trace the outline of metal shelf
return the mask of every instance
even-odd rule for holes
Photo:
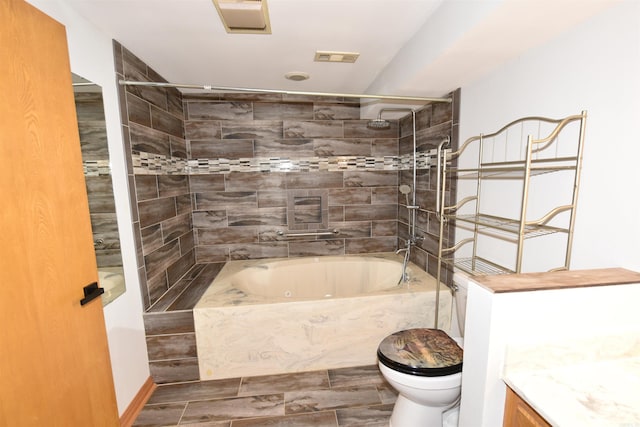
[[[475,215],[449,215],[448,218],[452,220],[464,222],[476,225],[483,229],[489,229],[498,230],[511,235],[518,235],[520,232],[521,221],[513,219],[483,214]],[[567,233],[569,230],[565,228],[536,224],[525,224],[523,231],[524,239],[528,238],[541,236],[554,233],[563,232]]]
[[[443,258],[442,261],[445,264],[471,275],[490,275],[509,274],[514,273],[514,271],[487,260],[479,257],[471,258],[460,258],[456,259],[452,258]]]
[[[455,206],[442,206],[439,213],[440,223],[440,234],[442,237],[445,221],[456,222],[458,226],[472,232],[473,236],[450,248],[444,248],[441,237],[438,254],[440,263],[473,275],[521,273],[525,239],[557,233],[567,233],[566,249],[561,268],[568,269],[570,260],[586,120],[586,111],[580,113],[560,119],[552,119],[541,117],[527,117],[511,122],[492,134],[474,136],[466,140],[457,151],[445,152],[440,191],[444,200],[447,182],[451,180],[477,180],[476,189],[469,194],[457,195],[461,198]],[[530,188],[543,182],[532,178],[537,176],[566,171],[567,178],[573,181],[572,194],[568,194],[566,204],[552,207],[550,211],[542,217],[534,220],[527,219]],[[498,191],[494,185],[483,187],[484,180],[522,180],[522,187],[514,192],[499,195],[513,201],[519,200],[520,210],[517,218],[502,217],[481,212],[480,198],[486,196],[485,191]],[[478,236],[500,239],[515,243],[515,264],[508,268],[491,262],[478,246]],[[455,252],[463,245],[472,244],[472,258],[455,258]],[[457,215],[456,211],[469,202],[475,202],[475,213]],[[543,137],[534,138],[529,131],[541,133],[541,129],[549,132]],[[504,161],[488,162],[483,160],[503,157]],[[457,167],[458,161],[465,164],[476,163],[469,167]],[[501,213],[499,206],[492,209],[492,213]],[[554,226],[546,225],[555,217]],[[567,213],[566,217],[556,217],[563,212]],[[439,264],[437,280],[441,275]],[[478,156],[470,161],[468,156]],[[561,175],[559,179],[564,179],[565,175]]]

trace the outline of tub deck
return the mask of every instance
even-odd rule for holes
[[[422,284],[414,284],[393,292],[382,292],[351,297],[310,300],[263,302],[257,304],[249,296],[246,304],[241,303],[243,296],[229,288],[207,290],[194,310],[194,316],[200,379],[207,380],[257,375],[268,375],[369,365],[375,364],[377,346],[387,335],[400,330],[412,328],[433,327],[435,311],[435,278],[426,274]],[[446,328],[450,323],[452,298],[446,287],[440,295],[440,325]]]

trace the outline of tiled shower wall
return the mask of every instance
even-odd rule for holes
[[[195,254],[194,237],[191,218],[191,200],[188,177],[185,170],[174,173],[158,170],[156,174],[138,175],[134,173],[133,154],[143,152],[150,156],[186,160],[187,154],[184,127],[182,96],[178,90],[131,86],[120,86],[120,99],[125,151],[128,155],[128,172],[134,233],[137,249],[138,270],[145,308],[149,308],[155,302],[195,264]],[[120,44],[114,41],[114,53],[116,61],[116,78],[140,81],[163,81],[162,77]]]
[[[436,166],[428,168],[418,168],[416,176],[416,205],[421,207],[416,213],[415,235],[420,239],[412,251],[411,260],[435,277],[437,273],[437,261],[440,224],[439,218],[435,214],[437,181]],[[433,152],[446,137],[450,141],[442,147],[457,150],[459,143],[459,124],[460,88],[450,94],[453,103],[434,103],[426,106],[416,112],[416,149],[418,153]],[[411,114],[400,120],[399,155],[404,156],[413,152],[413,130]],[[409,212],[406,208],[407,199],[403,195],[399,200],[399,223],[398,227],[399,247],[405,247],[408,231],[408,220]],[[445,221],[443,228],[444,247],[450,247],[455,239],[453,226]],[[447,181],[444,205],[449,205],[451,200],[455,200],[457,185],[456,181]],[[413,176],[411,170],[404,169],[400,174],[400,185],[405,184],[413,187]],[[441,276],[443,282],[452,283],[452,272],[443,268]],[[410,196],[409,204],[413,203]]]
[[[238,259],[350,254],[394,251],[406,236],[406,213],[404,197],[398,193],[398,185],[411,180],[410,172],[412,139],[410,123],[393,121],[389,130],[371,130],[361,118],[358,99],[300,97],[275,94],[180,94],[177,90],[129,86],[121,89],[124,132],[131,155],[129,169],[138,253],[146,309],[150,306],[196,263],[218,262]],[[436,104],[418,112],[417,136],[420,149],[427,152],[444,136],[454,136],[457,125],[452,104]],[[115,41],[118,78],[145,81],[164,81],[161,77]],[[412,258],[424,268],[434,262],[426,251],[432,251],[437,234],[431,214],[426,211],[419,214],[417,231],[426,236]],[[419,203],[434,203],[435,178],[423,168],[418,181]],[[339,234],[319,237],[286,237],[281,234],[336,229]]]
[[[390,129],[383,131],[369,130],[360,116],[358,100],[299,97],[254,94],[242,95],[225,94],[221,95],[185,95],[185,134],[192,158],[190,181],[194,204],[193,220],[196,233],[196,262],[213,262],[251,258],[333,255],[394,251],[397,244],[397,197],[398,171],[384,162],[398,162],[397,123]],[[277,233],[296,233],[319,230],[337,230],[339,234],[320,237],[285,237]],[[293,213],[301,213],[299,222]],[[305,222],[305,212],[311,225]]]

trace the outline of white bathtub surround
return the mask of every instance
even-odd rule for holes
[[[610,426],[630,426],[640,425],[640,332],[622,335],[602,336],[579,340],[549,343],[543,346],[530,347],[520,346],[507,349],[504,378],[509,386],[552,425],[593,427]]]
[[[398,285],[402,259],[394,254],[371,255],[363,256],[323,257],[280,260],[235,261],[227,264],[194,309],[196,336],[201,380],[285,373],[376,364],[376,347],[388,334],[410,328],[433,327],[435,298],[435,279],[410,263],[410,282]],[[268,289],[255,290],[253,295],[246,294],[249,286],[241,282],[247,276],[262,273],[266,276],[283,267],[286,274],[275,279],[277,295],[268,296]],[[440,296],[440,325],[447,329],[450,323],[451,301],[450,294],[444,286]],[[282,286],[283,278],[292,279],[290,286]],[[302,292],[310,289],[317,291],[316,297]],[[258,277],[253,287],[264,283]],[[355,288],[358,292],[354,294],[346,290]],[[357,278],[352,274],[360,270]]]

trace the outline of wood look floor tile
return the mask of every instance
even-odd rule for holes
[[[259,418],[233,421],[232,427],[318,427],[338,427],[335,411],[325,411],[306,414],[282,416],[282,417]]]
[[[392,386],[385,382],[384,384],[378,385],[376,387],[382,403],[385,404],[391,404],[395,403],[398,394],[396,390]]]
[[[353,406],[353,407],[373,405],[382,403],[377,390],[374,386],[363,386],[338,389],[305,391],[297,392],[289,392],[285,393],[285,398],[286,414],[293,414],[319,411],[342,408]]]
[[[336,410],[339,427],[385,427],[389,426],[389,422],[394,404],[386,404],[384,405],[379,405],[366,407],[350,408]]]
[[[178,423],[184,411],[186,404],[184,403],[172,403],[174,404],[145,405],[133,424],[134,427],[153,427],[176,426]]]
[[[159,385],[153,393],[148,402],[149,404],[175,402],[183,402],[199,400],[208,400],[212,399],[237,396],[238,391],[240,384],[240,378],[230,379],[207,381],[200,381],[175,384]]]
[[[238,395],[241,396],[276,393],[292,391],[329,389],[329,379],[327,371],[315,371],[313,372],[307,372],[279,375],[273,375],[243,378]]]
[[[273,394],[269,395],[264,395],[248,397],[241,397],[213,400],[189,402],[180,423],[185,424],[198,422],[219,421],[233,420],[235,419],[285,415],[285,411],[284,398],[283,394]]]
[[[328,370],[328,373],[331,387],[344,387],[369,384],[384,384],[386,382],[377,365],[367,365],[369,366],[354,367]]]

